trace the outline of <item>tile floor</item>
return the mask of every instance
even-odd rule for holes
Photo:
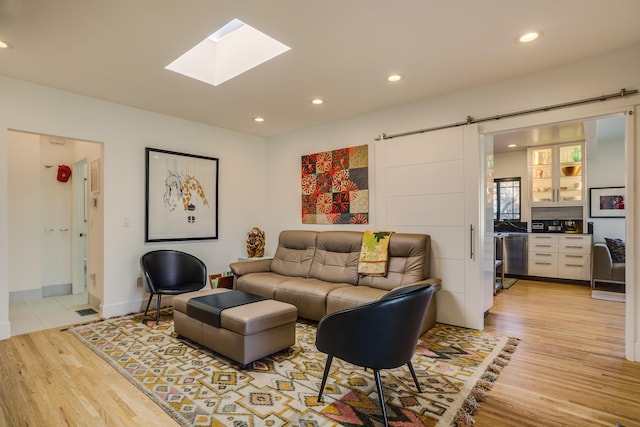
[[[82,294],[56,296],[44,298],[39,300],[11,303],[9,309],[9,320],[11,324],[11,335],[13,336],[41,330],[66,326],[100,319],[98,313],[82,316],[75,311],[78,310],[89,308],[87,293]]]

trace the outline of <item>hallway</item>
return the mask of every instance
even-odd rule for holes
[[[42,330],[91,321],[99,320],[99,316],[97,313],[81,316],[76,310],[91,309],[87,302],[87,293],[82,294],[53,296],[42,299],[22,302],[10,303],[9,310],[9,320],[11,324],[11,335],[14,336]]]

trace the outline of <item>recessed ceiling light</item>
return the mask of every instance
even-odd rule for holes
[[[256,122],[260,123],[265,121],[266,120],[262,117],[254,117],[254,122]]]
[[[323,100],[319,98],[316,98],[312,100],[311,103],[315,105],[320,105],[324,103],[324,101]]]
[[[387,79],[390,82],[396,82],[401,80],[402,78],[402,76],[398,74],[395,73],[388,76]]]
[[[12,45],[7,42],[0,40],[0,49],[11,49],[12,47]]]
[[[517,144],[508,144],[507,147],[510,148],[514,148],[518,146]]]
[[[517,37],[517,41],[521,43],[528,43],[536,40],[541,36],[541,32],[537,31],[533,31],[535,32],[528,32]]]

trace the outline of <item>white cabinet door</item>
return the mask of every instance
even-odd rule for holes
[[[560,235],[558,242],[558,251],[564,253],[569,253],[590,254],[591,250],[591,235],[584,235]]]
[[[587,254],[574,254],[560,253],[559,256],[558,277],[567,279],[580,280],[590,280],[590,256]]]
[[[591,257],[592,235],[560,235],[558,243],[559,262],[558,275],[561,278],[577,280],[590,280],[591,272]]]

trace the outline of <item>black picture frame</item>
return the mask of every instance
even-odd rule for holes
[[[145,147],[145,242],[156,242],[198,240],[210,240],[218,238],[218,196],[219,162],[218,158]]]
[[[618,187],[594,187],[589,189],[589,216],[593,218],[620,218],[626,216],[625,199],[626,195],[624,186]]]

